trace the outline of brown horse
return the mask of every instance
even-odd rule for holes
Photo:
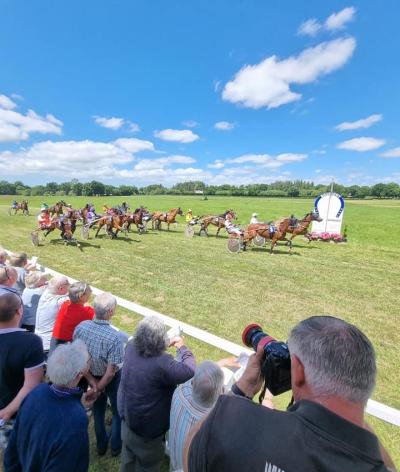
[[[115,214],[113,215],[106,215],[100,218],[97,222],[98,227],[96,232],[95,237],[97,237],[100,230],[103,226],[106,226],[106,232],[112,239],[117,237],[119,231],[123,231],[126,232],[124,225],[127,219],[127,217],[121,214]],[[114,233],[113,229],[117,230]]]
[[[224,213],[219,215],[207,215],[203,217],[202,216],[199,234],[199,237],[203,231],[208,237],[207,227],[211,224],[218,227],[217,228],[216,236],[217,238],[221,229],[225,229],[225,221],[228,214],[232,216],[233,219],[238,219],[236,214],[231,208]]]
[[[56,229],[59,229],[61,233],[61,238],[67,241],[73,240],[73,235],[76,229],[76,223],[80,216],[78,211],[72,209],[68,214],[61,217],[54,216],[51,221],[51,225],[43,229],[35,230],[38,231],[44,231],[44,237],[47,237],[49,233],[50,233]]]
[[[131,224],[135,224],[137,228],[138,234],[143,234],[146,230],[146,224],[152,216],[145,207],[141,206],[141,207],[136,209],[134,213],[127,215],[127,219],[125,225],[128,232],[129,232]]]
[[[26,200],[22,200],[22,202],[10,207],[9,211],[8,212],[10,216],[14,210],[14,215],[16,215],[17,214],[19,210],[21,210],[23,215],[25,216],[29,216],[28,202]]]
[[[171,209],[167,212],[155,212],[152,217],[152,229],[161,230],[161,223],[163,222],[167,223],[168,228],[168,232],[169,230],[170,224],[175,223],[176,223],[176,216],[179,215],[183,215],[183,211],[180,207],[178,208]]]
[[[294,223],[293,219],[291,217],[287,217],[278,220],[271,224],[252,224],[248,225],[245,231],[244,240],[248,243],[258,235],[266,240],[271,240],[270,254],[273,254],[273,250],[278,241],[287,241],[289,245],[289,253],[291,253],[292,246],[291,241],[288,241],[286,237],[286,234],[290,225]]]
[[[291,242],[297,235],[305,235],[310,243],[311,239],[308,230],[309,225],[312,221],[316,221],[320,222],[323,220],[317,212],[313,211],[306,214],[302,220],[296,220],[297,224],[293,225],[289,225],[287,232],[292,234],[292,235],[289,241]],[[294,218],[293,216],[292,214],[292,218]]]
[[[66,202],[62,200],[60,200],[60,201],[53,205],[48,208],[49,212],[51,216],[55,215],[59,215],[63,214],[63,207],[67,206]]]

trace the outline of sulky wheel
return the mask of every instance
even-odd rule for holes
[[[88,225],[83,225],[81,228],[81,235],[82,239],[87,240],[89,238],[89,234],[90,226]]]
[[[31,239],[33,246],[37,247],[38,245],[39,247],[39,235],[37,231],[32,231],[31,234]]]
[[[253,244],[258,247],[260,247],[264,246],[266,241],[265,238],[259,235],[256,235],[253,240]]]
[[[237,238],[229,238],[227,244],[227,248],[228,252],[233,253],[239,253],[241,248],[241,243],[239,239]]]
[[[189,238],[192,238],[194,235],[194,227],[190,225],[188,225],[185,230],[185,236]]]

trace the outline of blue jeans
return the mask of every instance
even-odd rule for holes
[[[122,372],[118,371],[111,382],[105,387],[105,391],[100,395],[93,405],[93,415],[97,446],[100,449],[106,448],[110,438],[111,448],[112,452],[120,450],[122,445],[121,436],[121,420],[118,413],[117,406],[117,393],[120,381],[121,373]],[[112,420],[111,435],[108,434],[105,427],[105,414],[107,406],[107,398],[110,401],[112,413]]]

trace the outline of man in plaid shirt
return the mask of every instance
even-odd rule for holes
[[[110,320],[116,310],[116,299],[109,293],[104,293],[95,297],[93,304],[95,317],[91,320],[81,322],[75,329],[73,338],[82,340],[86,345],[91,358],[90,373],[97,383],[97,389],[100,394],[93,406],[93,412],[98,454],[103,456],[107,451],[109,439],[111,444],[111,455],[116,456],[120,454],[122,445],[121,438],[121,422],[117,408],[117,395],[120,379],[120,370],[122,366],[124,355],[124,347],[121,339],[117,331],[111,327]],[[111,434],[107,433],[105,426],[105,415],[108,399],[111,405],[112,415],[112,423]]]

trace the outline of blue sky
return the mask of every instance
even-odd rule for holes
[[[35,184],[52,180],[60,182],[76,177],[83,181],[95,179],[114,184],[129,183],[141,186],[150,183],[170,185],[182,180],[202,180],[211,184],[269,182],[281,179],[304,179],[324,184],[332,179],[344,184],[372,184],[379,181],[400,181],[400,152],[399,31],[400,3],[396,0],[377,1],[265,0],[170,1],[132,0],[39,1],[3,0],[0,6],[2,25],[0,35],[0,178]]]

